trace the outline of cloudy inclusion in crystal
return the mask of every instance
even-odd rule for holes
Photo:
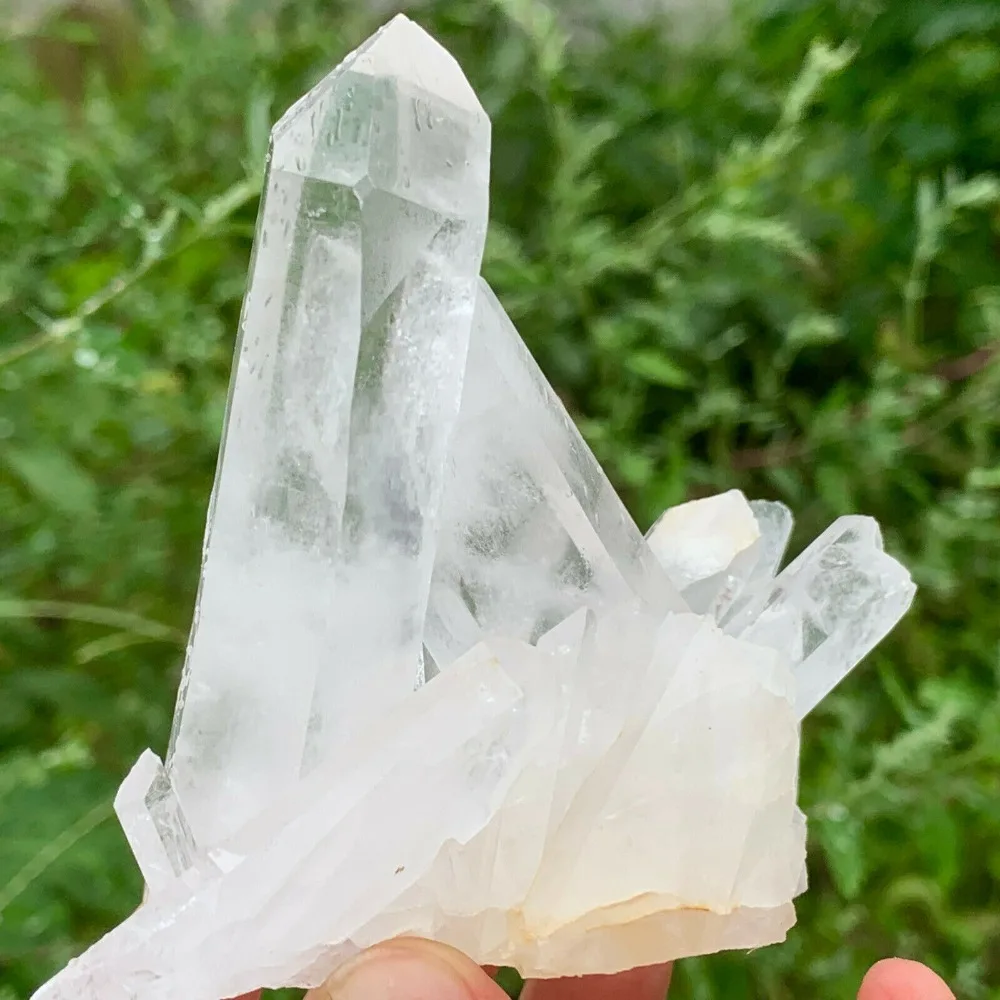
[[[420,672],[422,627],[431,575],[449,439],[460,401],[487,216],[489,121],[453,59],[413,23],[398,18],[290,110],[274,130],[268,175],[243,316],[222,454],[213,495],[200,593],[167,766],[199,840],[215,840],[263,807],[275,792],[327,758],[334,747],[411,692]]]

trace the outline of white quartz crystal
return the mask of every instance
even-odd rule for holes
[[[166,762],[147,750],[124,781],[114,806],[148,886],[144,905],[35,994],[46,1000],[217,1000],[262,986],[317,985],[358,949],[398,934],[419,934],[456,945],[484,964],[516,966],[526,977],[602,973],[730,948],[753,948],[782,939],[794,920],[793,898],[805,888],[805,820],[796,805],[800,721],[895,624],[914,596],[909,574],[883,550],[877,525],[863,517],[843,517],[781,571],[792,524],[787,508],[733,491],[668,509],[644,539],[492,292],[478,275],[486,230],[490,123],[454,59],[412,22],[398,16],[294,106],[275,127],[209,524],[198,604]]]
[[[268,176],[243,315],[225,441],[215,484],[199,601],[167,764],[197,842],[216,842],[256,814],[276,792],[328,758],[334,748],[410,693],[420,670],[421,641],[451,439],[460,403],[487,219],[490,124],[456,62],[413,22],[398,17],[293,107],[274,128]]]

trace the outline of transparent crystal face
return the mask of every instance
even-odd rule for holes
[[[528,352],[491,289],[480,282],[459,419],[451,447],[451,459],[425,635],[428,648],[439,665],[448,663],[486,635],[501,635],[533,642],[582,606],[596,611],[636,598],[662,609],[685,609],[684,602],[654,558],[596,459]]]
[[[747,641],[789,653],[797,681],[796,708],[803,718],[893,628],[912,602],[915,590],[907,570],[884,552],[878,525],[870,518],[851,516],[839,519],[772,580],[761,579],[723,621],[726,632]]]
[[[431,576],[448,447],[460,402],[487,214],[489,122],[463,79],[376,71],[427,49],[429,39],[408,22],[378,37],[307,96],[276,127],[241,330],[223,449],[212,504],[199,601],[167,764],[197,837],[211,842],[254,815],[277,789],[323,762],[356,731],[411,692],[421,675],[422,628]],[[424,89],[427,82],[444,86],[444,95]]]

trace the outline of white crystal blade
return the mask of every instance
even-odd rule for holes
[[[641,910],[643,897],[653,893],[674,899],[674,906],[726,912],[736,904],[778,907],[794,894],[803,855],[794,823],[799,727],[792,703],[793,682],[784,658],[769,650],[747,646],[721,633],[712,623],[692,615],[668,616],[657,637],[641,691],[625,730],[586,780],[546,850],[543,876],[535,884],[524,912],[531,930],[540,935],[577,921],[599,920],[613,907],[633,904]],[[746,898],[740,875],[754,882],[756,898]],[[766,865],[770,876],[761,880],[756,864]],[[774,812],[765,815],[759,804],[771,803]]]
[[[753,549],[740,553],[726,572],[726,583],[715,600],[712,609],[713,617],[724,624],[739,614],[741,609],[753,600],[755,594],[769,587],[778,571],[790,538],[793,525],[792,514],[783,503],[771,501],[750,501],[749,507],[756,521],[760,537]]]
[[[209,518],[199,600],[167,764],[199,841],[211,846],[265,806],[274,793],[322,762],[353,732],[410,692],[421,673],[421,632],[430,581],[448,448],[460,402],[487,213],[490,124],[450,54],[404,17],[391,22],[289,111],[273,131],[271,163],[259,222],[223,444]]]
[[[481,647],[470,652],[435,684],[424,687],[345,750],[327,775],[315,774],[277,800],[268,821],[254,823],[225,846],[237,860],[223,877],[206,877],[192,892],[179,882],[149,901],[37,993],[36,1000],[170,1000],[179,996],[199,1000],[239,995],[266,986],[317,985],[354,950],[350,936],[414,884],[431,865],[443,842],[468,843],[487,824],[528,762],[522,718],[525,693],[500,667],[491,651]],[[240,857],[248,841],[256,850]]]
[[[569,693],[580,644],[573,645],[570,633],[581,635],[579,616],[568,623],[557,648],[549,651],[518,641],[491,639],[476,647],[490,652],[499,668],[509,675],[524,692],[524,706],[517,720],[527,762],[489,825],[472,841],[460,847],[446,844],[427,882],[434,885],[433,909],[462,918],[471,923],[491,909],[515,909],[526,896],[538,868],[544,846],[570,700]],[[416,901],[405,897],[370,930],[383,937],[406,931],[407,911],[412,911]]]

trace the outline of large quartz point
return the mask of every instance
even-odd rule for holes
[[[496,634],[533,642],[583,605],[599,612],[637,597],[659,610],[685,611],[687,606],[650,549],[554,391],[550,387],[490,287],[480,282],[459,418],[451,446],[451,458],[424,641],[439,669],[487,635]]]
[[[528,977],[602,973],[730,948],[750,949],[781,940],[794,921],[793,898],[805,888],[805,819],[796,806],[800,721],[894,625],[915,591],[870,518],[842,517],[782,570],[792,515],[778,502],[748,502],[738,490],[672,507],[643,537],[479,271],[487,220],[490,123],[455,60],[415,24],[399,16],[353,53],[275,126],[206,541],[200,593],[166,760],[146,750],[121,786],[114,806],[148,887],[144,905],[35,994],[47,1000],[214,1000],[265,986],[316,986],[360,948],[398,934],[421,934],[460,947],[482,964],[513,965]]]
[[[490,125],[455,61],[415,24],[400,17],[354,54],[287,113],[274,129],[266,191],[258,227],[223,450],[212,505],[198,607],[167,764],[196,839],[209,843],[233,832],[283,789],[411,692],[421,666],[422,636],[451,441],[460,404],[487,220]]]

